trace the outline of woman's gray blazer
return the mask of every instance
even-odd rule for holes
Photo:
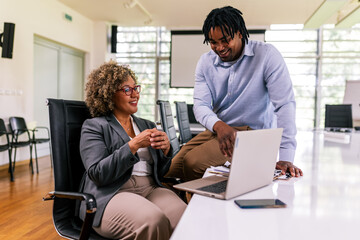
[[[93,226],[99,226],[105,207],[110,200],[125,182],[131,177],[133,165],[139,162],[138,154],[133,155],[130,150],[128,143],[131,140],[125,131],[115,118],[113,114],[102,117],[98,117],[86,120],[82,126],[80,144],[80,152],[85,171],[81,188],[81,192],[93,194],[97,203],[97,211],[94,220]],[[153,168],[153,176],[157,184],[161,186],[160,180],[167,172],[170,166],[172,156],[166,157],[161,150],[156,150],[150,147],[149,151],[154,161]],[[151,129],[156,127],[155,123],[150,121],[132,116],[141,133],[145,129]],[[80,218],[84,220],[86,208],[83,201],[80,208]],[[123,204],[132,204],[125,202]],[[170,153],[173,151],[170,148]]]

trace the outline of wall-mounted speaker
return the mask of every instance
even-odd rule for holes
[[[2,57],[5,58],[12,58],[13,50],[14,35],[15,25],[14,23],[9,23],[5,22],[4,25],[4,32],[0,34],[0,47],[2,47]]]
[[[111,53],[116,53],[117,51],[117,32],[118,32],[117,30],[118,26],[114,25],[112,25],[111,28]]]

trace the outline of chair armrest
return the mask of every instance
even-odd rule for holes
[[[91,194],[75,192],[51,191],[47,195],[43,197],[43,201],[52,200],[56,198],[74,199],[77,200],[86,201],[86,211],[85,218],[82,225],[79,240],[85,240],[89,238],[92,226],[93,221],[96,211],[96,201],[93,195]]]
[[[1,134],[5,134],[10,135],[13,133],[9,131],[0,131]]]
[[[1,135],[5,134],[7,142],[7,144],[10,144],[9,136],[13,135],[12,134],[11,132],[7,131],[0,131],[0,135]]]
[[[55,198],[78,199],[77,200],[85,201],[86,203],[87,212],[91,212],[95,213],[97,205],[96,206],[96,201],[93,195],[91,194],[75,192],[74,192],[53,191],[48,193],[43,197],[43,201],[52,200]]]
[[[20,129],[17,129],[10,132],[20,131],[27,132],[32,131],[26,128],[22,129],[18,128]]]
[[[16,138],[17,139],[19,132],[23,132],[20,134],[26,133],[28,134],[29,140],[31,140],[31,136],[30,131],[32,131],[26,128],[18,128],[20,129],[12,130],[11,129],[10,133],[12,137],[12,142],[15,136]]]
[[[47,129],[45,130],[49,131],[49,128],[44,126],[38,126],[34,128],[35,130],[40,129]]]
[[[38,127],[34,127],[36,128],[29,130],[33,132],[33,137],[35,137],[35,132],[38,132],[40,128],[41,129],[42,129],[46,130],[48,138],[50,138],[50,132],[48,127],[42,126],[36,126]]]

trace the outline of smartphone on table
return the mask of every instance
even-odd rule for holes
[[[242,200],[235,200],[234,202],[241,208],[247,208],[245,209],[254,208],[282,208],[286,207],[286,204],[280,200],[278,199],[246,199]]]

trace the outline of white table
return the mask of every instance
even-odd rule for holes
[[[304,176],[300,178],[293,178],[288,181],[276,181],[271,185],[227,201],[210,198],[198,195],[194,195],[172,236],[171,240],[210,239],[254,239],[267,240],[284,239],[288,240],[297,239],[335,240],[352,239],[360,239],[360,133],[338,133],[350,136],[350,141],[340,142],[341,136],[331,140],[321,132],[299,132],[297,136],[298,146],[294,163],[303,170]],[[234,199],[246,199],[249,198],[278,198],[288,204],[287,208],[281,209],[241,209],[235,205]]]

